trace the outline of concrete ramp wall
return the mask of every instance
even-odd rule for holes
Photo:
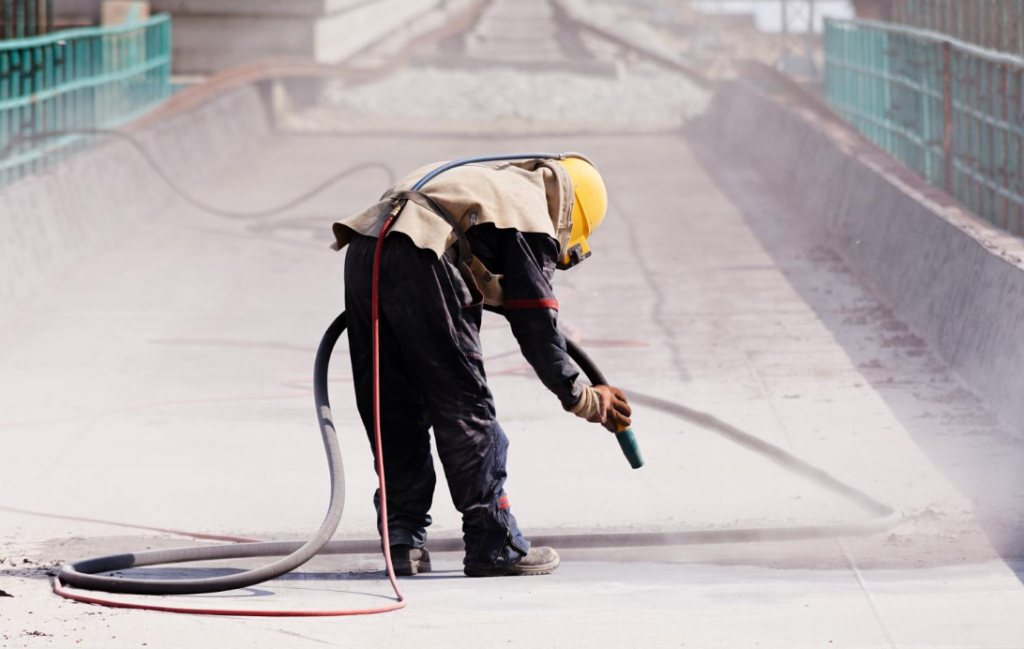
[[[168,186],[127,142],[113,139],[84,152],[68,162],[48,172],[25,179],[0,192],[0,317],[10,314],[14,307],[114,239],[123,229],[139,219],[154,217],[174,196]],[[218,172],[257,146],[271,130],[271,119],[259,88],[248,85],[221,95],[197,108],[161,122],[135,134],[172,178],[186,186]]]
[[[445,11],[448,4],[437,0],[247,0],[152,0],[154,10],[170,12],[174,18],[173,51],[176,71],[193,74],[209,74],[255,61],[280,57],[294,57],[326,63],[336,63],[346,59],[391,33],[437,9]]]
[[[910,326],[1017,432],[1024,432],[1024,243],[976,218],[946,194],[934,188],[866,140],[813,99],[778,84],[759,87],[750,81],[723,83],[706,118],[696,128],[698,137],[710,139],[726,159],[749,163],[790,199],[792,204],[862,278],[867,280],[900,318]]]

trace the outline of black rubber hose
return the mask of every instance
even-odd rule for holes
[[[11,155],[15,148],[25,143],[70,136],[101,137],[121,140],[131,146],[172,192],[197,209],[219,217],[230,219],[257,219],[278,215],[309,201],[339,182],[361,171],[375,169],[383,172],[388,180],[388,186],[393,185],[396,180],[393,170],[386,164],[379,162],[370,162],[354,165],[335,174],[303,193],[281,204],[268,208],[256,210],[231,210],[212,205],[193,196],[174,180],[163,168],[152,153],[133,134],[114,129],[94,128],[57,129],[43,133],[16,136],[7,146],[0,150],[0,161]]]
[[[567,350],[570,356],[592,385],[608,385],[606,378],[591,357],[574,341],[569,337],[563,335],[566,342]]]
[[[344,474],[330,407],[327,382],[331,354],[346,325],[343,312],[327,330],[317,351],[314,370],[314,393],[317,412],[332,479],[332,496],[327,516],[313,539],[308,542],[243,543],[130,553],[80,561],[63,566],[57,577],[58,582],[79,588],[118,593],[158,595],[210,593],[247,587],[273,579],[297,568],[317,554],[355,554],[380,552],[380,540],[340,541],[328,542],[338,526],[344,503]],[[614,533],[531,536],[532,543],[566,549],[640,547],[726,543],[794,541],[868,534],[888,530],[901,520],[899,512],[785,451],[708,415],[656,397],[630,391],[627,395],[631,400],[706,428],[853,502],[871,514],[872,518],[860,522],[805,526],[637,533]],[[183,580],[124,579],[93,574],[161,564],[287,555],[262,568],[224,577]],[[568,352],[593,385],[607,384],[603,373],[579,345],[566,337]],[[430,541],[429,548],[436,552],[460,552],[464,550],[463,538],[437,538]]]
[[[773,445],[720,420],[709,414],[694,410],[679,404],[641,393],[631,392],[626,395],[632,402],[648,406],[713,431],[735,443],[769,459],[790,472],[817,483],[853,502],[869,513],[878,516],[888,516],[894,512],[893,508],[840,481],[826,472]],[[607,385],[604,375],[587,353],[571,339],[566,338],[567,351],[593,385]]]
[[[109,592],[154,595],[172,595],[210,593],[244,588],[271,580],[294,570],[314,557],[328,543],[338,527],[344,508],[345,492],[344,469],[330,407],[327,380],[331,354],[346,325],[345,313],[341,313],[326,331],[317,350],[314,368],[314,390],[316,410],[329,468],[331,483],[331,496],[327,514],[316,534],[306,543],[281,542],[232,544],[220,546],[195,547],[121,554],[77,562],[63,566],[57,577],[59,582],[79,588]],[[205,579],[163,580],[105,577],[95,574],[153,565],[212,560],[273,556],[288,555],[260,568],[232,575]]]

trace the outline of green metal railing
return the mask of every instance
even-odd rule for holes
[[[996,50],[1024,55],[1024,0],[896,0],[893,7],[893,20],[912,27],[942,32],[960,40]]]
[[[829,20],[826,24],[826,98],[835,110],[871,140],[988,221],[1015,234],[1024,235],[1024,58],[979,47],[939,33],[879,22]]]
[[[30,37],[47,33],[53,30],[53,0],[0,0],[0,37],[5,39]]]
[[[38,37],[0,41],[0,150],[8,155],[0,160],[0,186],[53,166],[84,145],[87,138],[75,134],[57,135],[69,131],[119,127],[165,100],[171,93],[170,17],[163,14],[144,21],[117,26],[73,29]]]

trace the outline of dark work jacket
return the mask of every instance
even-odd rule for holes
[[[575,405],[583,389],[577,382],[579,372],[568,356],[565,340],[557,328],[558,305],[551,283],[558,256],[558,242],[546,234],[521,232],[512,228],[500,229],[489,222],[469,228],[466,232],[474,255],[494,274],[503,276],[501,282],[504,295],[504,313],[524,356],[533,368],[544,385],[558,397],[566,410]]]

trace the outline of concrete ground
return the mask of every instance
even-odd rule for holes
[[[557,277],[563,325],[590,348],[612,382],[705,410],[801,456],[904,512],[905,523],[877,537],[797,543],[565,552],[566,562],[554,576],[519,580],[466,580],[456,555],[438,556],[440,572],[402,581],[411,603],[404,612],[367,618],[304,619],[210,618],[109,610],[64,601],[50,594],[45,572],[56,562],[118,551],[190,544],[188,539],[126,527],[0,511],[0,591],[0,641],[5,646],[179,646],[235,645],[476,646],[497,642],[522,646],[1023,647],[1024,587],[1019,579],[1022,444],[1004,432],[975,398],[826,251],[802,236],[783,205],[752,178],[674,135],[490,140],[283,135],[199,190],[211,202],[253,207],[291,196],[343,166],[381,159],[400,172],[428,161],[489,151],[568,148],[587,152],[602,165],[615,201],[587,264]],[[3,450],[0,454],[0,504],[26,510],[146,526],[266,538],[301,538],[315,529],[326,506],[327,474],[313,415],[309,376],[315,343],[342,303],[342,255],[328,251],[330,222],[379,196],[386,179],[370,172],[279,218],[256,221],[222,221],[179,204],[159,213],[23,309],[0,336]],[[865,517],[851,505],[708,432],[639,408],[634,423],[649,464],[632,472],[607,433],[565,414],[528,370],[500,318],[485,321],[485,350],[503,424],[512,440],[508,493],[526,533],[698,529],[842,522]],[[389,592],[378,557],[319,557],[298,574],[239,593],[185,598],[185,605],[342,608],[378,605]],[[372,538],[374,478],[367,443],[355,417],[344,344],[335,355],[332,388],[350,490],[340,538]],[[442,482],[435,497],[435,535],[457,535],[460,523]],[[162,573],[215,574],[218,567],[182,567]]]
[[[397,614],[350,618],[213,618],[100,608],[64,601],[51,593],[47,575],[61,562],[103,554],[199,543],[178,531],[272,539],[304,539],[316,529],[327,505],[328,476],[313,410],[311,376],[314,349],[324,329],[343,307],[343,255],[329,251],[330,223],[376,200],[388,181],[378,170],[346,180],[304,206],[270,219],[226,221],[180,203],[145,215],[115,243],[0,324],[0,647],[412,646],[643,647],[943,647],[1024,648],[1024,446],[829,250],[807,235],[787,204],[742,167],[677,132],[686,106],[704,106],[689,88],[659,91],[669,80],[612,60],[620,82],[605,80],[574,126],[556,111],[546,124],[523,124],[530,102],[501,124],[518,132],[585,132],[579,135],[485,137],[506,107],[477,100],[482,123],[468,124],[453,107],[470,92],[438,84],[408,115],[378,112],[372,102],[396,95],[387,85],[334,89],[350,101],[292,117],[298,132],[281,133],[195,190],[205,200],[234,209],[259,208],[291,198],[350,164],[383,160],[398,174],[435,160],[515,150],[578,150],[596,159],[614,197],[608,220],[593,240],[594,258],[557,278],[561,325],[591,351],[612,383],[700,409],[790,451],[904,513],[903,521],[888,533],[837,540],[563,552],[564,565],[551,577],[469,581],[455,553],[435,556],[435,573],[401,580],[410,606]],[[508,490],[514,512],[529,534],[729,529],[857,522],[866,518],[855,506],[710,432],[639,406],[633,422],[648,465],[632,472],[608,433],[564,413],[529,370],[501,318],[487,316],[483,334],[488,373],[511,445]],[[173,599],[178,606],[294,610],[370,607],[387,603],[390,593],[379,556],[320,557],[290,576],[240,592]],[[331,386],[349,492],[338,539],[374,538],[372,457],[354,410],[346,343],[335,352]],[[580,52],[523,45],[535,33],[549,39],[559,32],[526,27],[496,40],[490,14],[459,52],[475,62],[508,58],[495,40],[516,41],[510,52],[547,52],[571,72]],[[460,522],[442,480],[435,495],[433,536],[459,535]],[[153,569],[160,575],[210,576],[259,561]],[[620,117],[623,92],[640,103]],[[517,83],[533,93],[532,76],[520,70]],[[351,135],[323,132],[342,124]]]

